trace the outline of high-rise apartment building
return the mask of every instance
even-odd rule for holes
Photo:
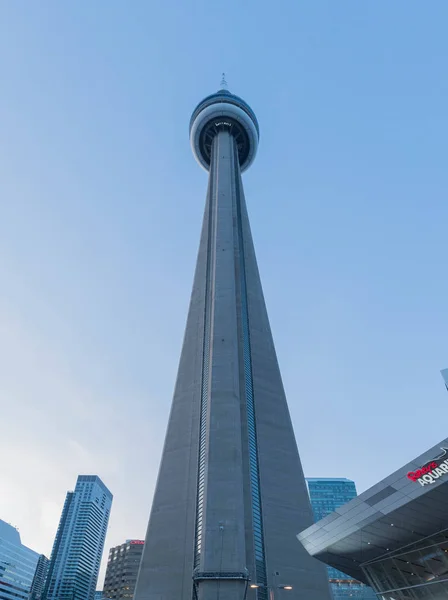
[[[0,600],[28,600],[33,589],[34,582],[34,592],[40,596],[42,589],[42,581],[40,585],[35,580],[36,570],[38,564],[42,565],[45,557],[28,548],[21,543],[21,538],[18,530],[14,527],[0,519]]]
[[[354,482],[348,479],[342,478],[306,478],[307,484],[314,516],[316,522],[324,518],[357,496],[356,486]],[[329,580],[334,600],[348,600],[351,598],[361,600],[376,600],[376,596],[371,588],[336,569],[332,567],[327,567]]]
[[[42,600],[44,590],[50,562],[48,558],[43,555],[40,555],[31,587],[30,596],[30,600]]]
[[[77,480],[75,490],[67,493],[66,498],[53,547],[45,590],[45,600],[94,600],[94,597],[112,502],[112,494],[98,476],[80,475]]]
[[[313,517],[278,364],[262,289],[249,222],[241,175],[254,162],[259,140],[259,125],[254,112],[245,101],[229,92],[223,84],[222,89],[204,99],[194,110],[190,122],[190,141],[195,158],[208,174],[208,189],[198,256],[185,334],[168,427],[135,594],[135,600],[236,600],[266,600],[274,594],[291,595],[294,600],[329,600],[330,592],[324,566],[311,559],[296,538],[297,533],[313,523]]]
[[[103,595],[104,599],[120,600],[125,598],[131,600],[133,599],[138,572],[140,565],[144,544],[144,540],[128,540],[124,543],[110,549],[105,577]]]

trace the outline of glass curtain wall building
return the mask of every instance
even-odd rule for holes
[[[125,599],[132,600],[134,593],[139,568],[143,551],[144,544],[144,540],[127,540],[125,543],[110,549],[109,554],[103,592],[104,599],[120,600]]]
[[[45,590],[45,600],[94,600],[94,597],[112,502],[112,494],[98,476],[79,475],[74,491],[67,494],[53,548]]]
[[[37,568],[41,555],[28,548],[21,543],[20,535],[18,530],[4,521],[0,520],[0,600],[28,600],[30,596]],[[36,586],[37,592],[41,591]]]
[[[356,486],[354,482],[345,478],[308,478],[306,479],[315,521],[319,521],[350,501],[357,496]],[[351,598],[362,600],[376,600],[376,596],[372,589],[339,570],[332,567],[328,567],[328,576],[334,600],[342,600]]]

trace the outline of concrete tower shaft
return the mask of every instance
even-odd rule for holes
[[[172,406],[134,600],[269,600],[269,591],[281,584],[293,586],[286,600],[330,600],[325,568],[310,557],[296,539],[296,533],[312,524],[313,518],[282,383],[261,285],[243,190],[241,171],[250,165],[255,155],[258,141],[258,123],[250,108],[241,99],[221,102],[223,91],[203,101],[193,113],[190,130],[193,148],[197,159],[209,173],[207,197],[192,293]],[[247,145],[242,147],[234,124],[245,128]],[[236,106],[245,116],[228,107]]]

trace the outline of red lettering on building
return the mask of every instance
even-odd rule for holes
[[[416,481],[422,477],[423,475],[431,473],[432,471],[438,467],[438,463],[433,461],[433,462],[429,463],[421,468],[414,472],[410,471],[407,475],[408,478],[415,482]]]

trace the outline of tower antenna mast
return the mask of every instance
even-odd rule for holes
[[[228,85],[226,80],[225,73],[222,73],[222,75],[220,87],[221,90],[228,90]]]

